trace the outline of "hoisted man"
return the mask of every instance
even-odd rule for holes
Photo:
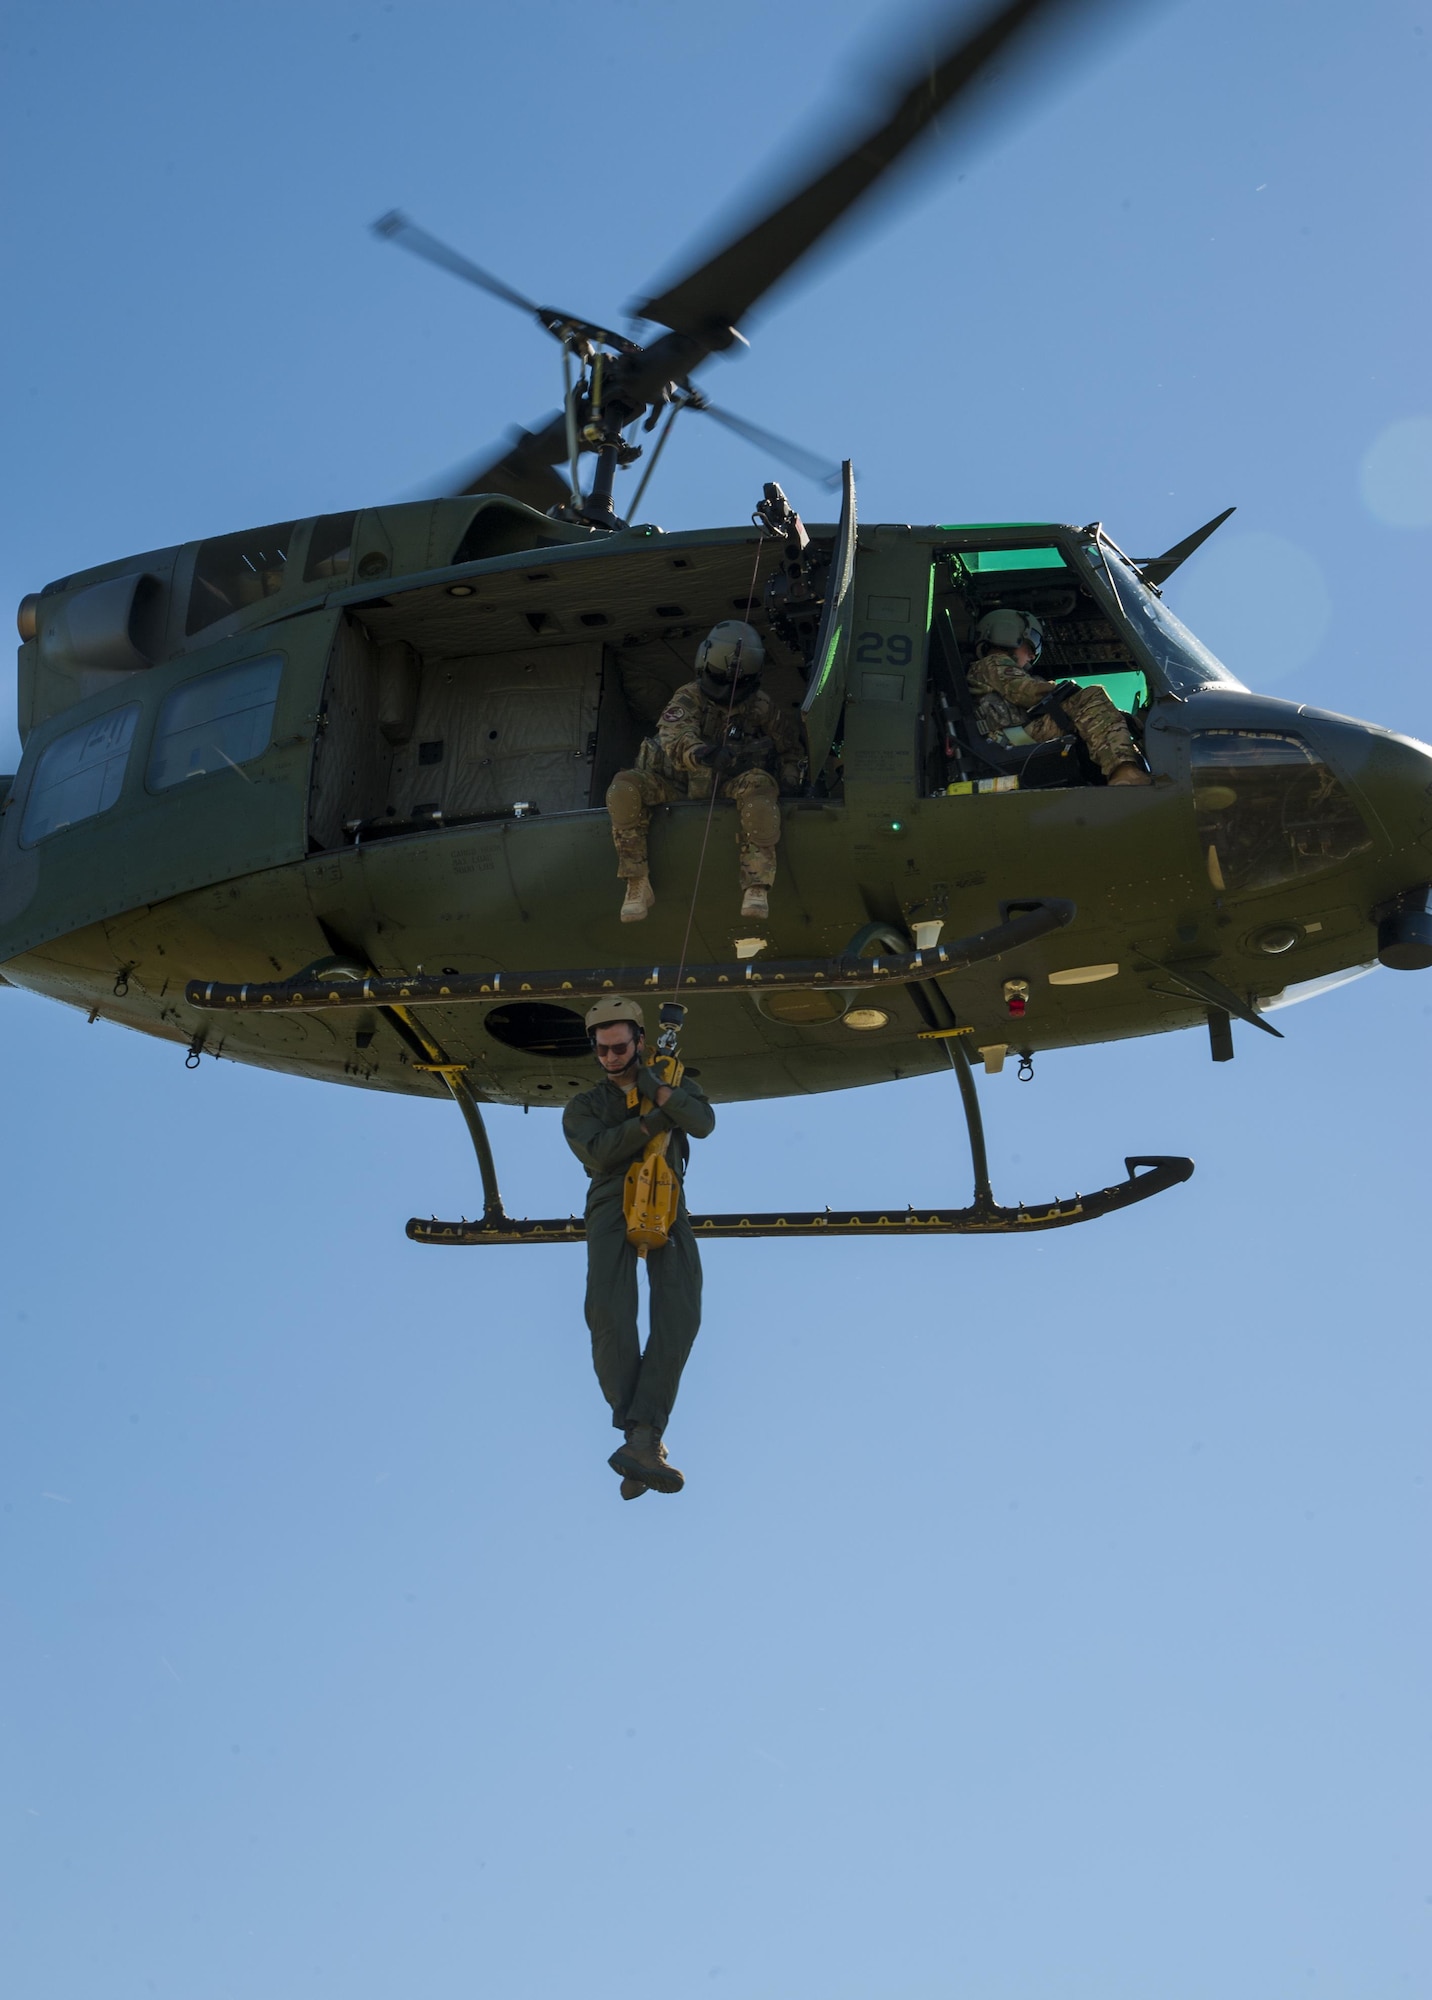
[[[622,1499],[680,1491],[684,1476],[669,1463],[662,1438],[701,1316],[702,1265],[684,1202],[683,1183],[689,1139],[709,1136],[716,1117],[700,1086],[686,1077],[673,1055],[658,1054],[648,1065],[641,1004],[616,996],[594,1003],[584,1020],[604,1080],[566,1104],[563,1135],[590,1177],[585,1216],[588,1263],[586,1308],[595,1372],[624,1440],[607,1461],[620,1476]],[[650,1290],[649,1336],[644,1354],[639,1342],[637,1265],[644,1257]]]
[[[649,873],[647,835],[653,807],[680,799],[709,799],[713,791],[736,802],[739,815],[739,861],[743,918],[766,920],[781,830],[779,796],[801,789],[806,752],[799,721],[760,688],[765,649],[753,626],[729,619],[716,624],[696,652],[697,680],[678,688],[660,717],[655,735],[643,741],[635,768],[616,773],[606,797],[625,895],[620,912],[622,922],[643,921],[655,901]]]

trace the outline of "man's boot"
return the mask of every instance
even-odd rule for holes
[[[1151,785],[1153,781],[1149,772],[1140,765],[1132,763],[1123,763],[1113,768],[1106,781],[1109,786]]]
[[[765,886],[748,887],[744,893],[740,913],[742,918],[764,921],[769,917],[768,891]]]
[[[644,1481],[628,1476],[622,1478],[619,1489],[621,1498],[626,1502],[643,1496],[649,1489]]]
[[[624,898],[620,913],[620,920],[624,923],[640,921],[645,919],[655,900],[649,876],[627,878]]]
[[[665,1449],[658,1434],[649,1425],[637,1425],[626,1429],[625,1441],[609,1458],[609,1465],[625,1479],[631,1478],[658,1492],[673,1494],[683,1489],[684,1478],[680,1471],[668,1464]]]

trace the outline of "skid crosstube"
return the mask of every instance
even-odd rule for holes
[[[1180,1156],[1127,1156],[1128,1179],[1114,1186],[1041,1205],[1003,1206],[990,1200],[955,1209],[828,1210],[690,1216],[697,1241],[856,1236],[1017,1234],[1075,1225],[1123,1209],[1190,1179],[1194,1161]],[[473,1221],[412,1218],[405,1229],[409,1239],[420,1244],[471,1247],[477,1245],[579,1243],[586,1239],[583,1219],[524,1220],[497,1214]]]

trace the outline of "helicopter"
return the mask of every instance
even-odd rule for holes
[[[1171,613],[1161,589],[1231,509],[1154,558],[1130,558],[1100,523],[865,524],[849,462],[838,469],[839,518],[806,525],[771,480],[745,526],[668,533],[635,517],[676,418],[699,413],[789,457],[785,442],[712,405],[692,379],[771,289],[935,129],[955,128],[996,74],[1091,11],[1076,0],[1014,0],[960,31],[912,75],[856,144],[636,309],[646,340],[532,301],[396,213],[377,232],[530,315],[561,350],[562,407],[482,457],[442,497],[291,520],[124,558],[54,580],[19,606],[21,768],[0,785],[0,977],[206,1055],[350,1085],[455,1100],[471,1132],[484,1192],[479,1219],[408,1223],[420,1244],[489,1245],[581,1240],[581,1221],[507,1217],[480,1106],[560,1106],[585,1083],[584,1003],[614,990],[655,1000],[668,1039],[690,1024],[705,1089],[715,1101],[815,1092],[954,1070],[970,1132],[976,1192],[967,1207],[693,1217],[698,1236],[1021,1232],[1090,1221],[1178,1184],[1193,1166],[1176,1155],[1129,1158],[1123,1183],[1047,1203],[1001,1206],[990,1188],[975,1078],[1047,1051],[1184,1028],[1206,1028],[1213,1061],[1232,1057],[1234,1021],[1272,1035],[1271,1002],[1374,961],[1406,971],[1432,967],[1432,751],[1391,731],[1249,692]],[[703,856],[722,803],[662,807],[651,836],[663,897],[634,948],[618,927],[605,791],[684,680],[700,635],[732,616],[755,625],[767,653],[766,689],[802,715],[809,782],[784,802],[780,873],[762,936],[743,935]],[[1153,784],[1107,787],[1072,728],[1052,743],[989,721],[965,682],[980,620],[994,608],[1036,615],[1059,685],[1102,686],[1131,721]],[[625,517],[617,512],[617,479],[641,465]]]

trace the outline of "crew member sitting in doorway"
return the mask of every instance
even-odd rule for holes
[[[1065,733],[1065,725],[1051,712],[1028,719],[1024,713],[1054,693],[1054,684],[1034,672],[1044,643],[1039,619],[1017,609],[996,609],[979,622],[977,657],[968,671],[967,682],[983,720],[995,730],[1017,724],[1036,742],[1053,742]],[[1149,785],[1152,780],[1133,741],[1128,721],[1102,687],[1091,686],[1064,697],[1059,704],[1075,727],[1109,785]],[[1006,716],[1002,712],[1005,706],[1016,713]]]
[[[656,734],[643,742],[635,768],[616,773],[606,797],[625,895],[620,912],[623,923],[644,920],[655,900],[649,873],[647,838],[652,808],[679,799],[709,799],[713,791],[736,802],[739,815],[739,862],[743,919],[767,919],[781,825],[778,801],[781,793],[800,790],[806,751],[798,721],[773,701],[759,683],[766,656],[759,636],[749,624],[731,619],[715,625],[697,651],[697,679],[676,691],[659,719]]]
[[[666,1243],[645,1253],[650,1297],[649,1337],[643,1354],[638,1333],[637,1249],[629,1238],[625,1196],[628,1171],[652,1139],[669,1132],[666,1158],[681,1183],[692,1137],[705,1138],[714,1129],[715,1115],[701,1088],[688,1077],[669,1087],[646,1065],[643,1010],[638,1002],[614,996],[593,1004],[584,1019],[603,1080],[566,1104],[563,1119],[564,1137],[591,1178],[585,1211],[588,1270],[585,1308],[597,1378],[624,1440],[608,1461],[620,1476],[622,1499],[638,1498],[649,1489],[671,1494],[682,1489],[683,1476],[668,1460],[662,1440],[684,1367],[700,1325],[702,1277],[699,1255],[682,1192]]]

